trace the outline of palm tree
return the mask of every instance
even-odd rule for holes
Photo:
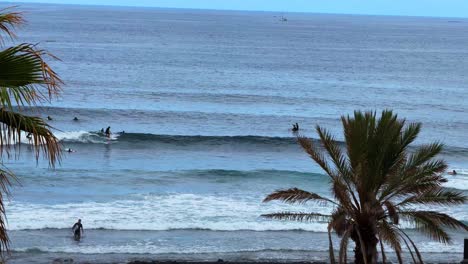
[[[446,180],[442,174],[448,168],[444,161],[436,158],[443,148],[443,144],[435,143],[420,146],[413,150],[409,150],[409,145],[415,140],[421,129],[421,123],[408,124],[386,109],[377,120],[375,112],[355,112],[353,117],[341,117],[344,133],[344,147],[340,145],[328,131],[320,126],[316,127],[320,144],[298,135],[298,141],[307,154],[324,170],[329,177],[333,198],[329,198],[295,188],[275,191],[265,198],[264,202],[278,200],[292,204],[313,201],[331,204],[334,208],[331,214],[281,212],[263,215],[266,218],[301,221],[320,220],[328,222],[329,251],[331,262],[336,263],[330,231],[334,231],[341,238],[338,263],[346,263],[348,243],[350,239],[355,243],[354,255],[355,263],[362,264],[375,264],[379,256],[376,247],[380,247],[383,264],[386,260],[384,243],[389,245],[396,253],[399,263],[402,263],[402,243],[409,251],[414,263],[423,263],[422,257],[416,246],[401,225],[401,219],[413,224],[415,229],[442,243],[451,242],[445,228],[457,228],[468,230],[466,225],[444,213],[427,209],[421,206],[436,205],[455,205],[465,203],[467,198],[462,193],[445,189],[441,186]]]
[[[60,92],[62,81],[44,60],[45,56],[55,58],[44,50],[37,49],[36,45],[25,43],[8,47],[3,46],[6,38],[15,39],[14,28],[24,23],[22,14],[14,11],[10,8],[0,10],[0,46],[4,49],[0,51],[0,156],[1,160],[0,169],[0,256],[9,250],[9,239],[6,228],[5,207],[4,201],[9,196],[9,188],[16,179],[13,173],[6,168],[3,164],[4,159],[10,157],[12,151],[17,151],[21,140],[21,135],[25,133],[30,134],[30,141],[36,155],[36,161],[41,154],[48,159],[51,167],[60,161],[61,150],[58,139],[54,136],[49,125],[40,118],[24,115],[20,111],[26,106],[33,106],[47,101]]]

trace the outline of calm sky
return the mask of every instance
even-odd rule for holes
[[[295,12],[334,13],[359,14],[392,15],[428,16],[447,17],[468,17],[468,0],[27,0],[19,1],[15,0],[5,1],[18,3],[21,2],[41,2],[67,4],[85,4],[108,5],[137,6],[184,8],[216,9],[239,10],[253,10],[286,12],[290,11]]]

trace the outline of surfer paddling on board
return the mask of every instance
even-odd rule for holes
[[[83,227],[81,223],[81,219],[78,219],[78,222],[77,222],[73,225],[72,230],[74,234],[74,239],[78,241],[79,239],[80,241],[81,236],[84,232]]]
[[[452,172],[448,172],[449,175],[457,175],[457,174],[456,170],[452,170]]]

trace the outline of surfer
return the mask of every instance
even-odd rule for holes
[[[448,173],[448,174],[453,175],[457,175],[457,174],[456,170],[451,170],[453,171]]]
[[[105,135],[108,137],[110,137],[111,134],[110,127],[109,125],[105,131]]]
[[[71,153],[77,152],[71,148],[69,148],[65,150],[68,152]]]
[[[49,121],[53,120],[51,116],[47,116],[47,118]]]
[[[73,121],[78,121],[80,120],[76,117],[74,117]]]
[[[32,133],[29,132],[26,137],[27,138],[30,140],[32,139]]]
[[[73,231],[75,240],[80,240],[81,236],[84,232],[83,227],[81,223],[81,219],[78,219],[78,222],[73,225],[72,230]]]
[[[293,124],[293,126],[292,131],[295,132],[299,131],[299,127],[298,123],[297,123]]]

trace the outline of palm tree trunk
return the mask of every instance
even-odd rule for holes
[[[351,238],[355,243],[355,247],[354,251],[355,255],[355,264],[376,264],[378,259],[377,249],[378,241],[375,233],[372,228],[362,228],[362,226],[359,230],[359,234],[355,229],[352,233]],[[361,246],[364,245],[364,247]],[[360,238],[359,236],[360,233]]]

